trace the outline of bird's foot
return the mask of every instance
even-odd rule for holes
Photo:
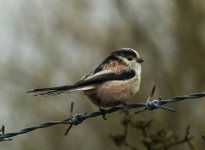
[[[125,102],[123,104],[122,102],[122,107],[125,111],[126,110],[128,106]]]

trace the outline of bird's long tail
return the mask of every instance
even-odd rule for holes
[[[80,91],[92,89],[92,87],[80,87],[76,85],[66,85],[64,86],[57,87],[45,88],[41,88],[32,90],[27,92],[28,93],[38,93],[35,96],[41,95],[46,96],[52,95],[50,96],[52,96],[60,94],[66,92]]]

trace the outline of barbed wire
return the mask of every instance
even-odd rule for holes
[[[74,104],[72,101],[70,108],[70,115],[67,119],[60,121],[49,121],[36,126],[31,127],[20,130],[22,131],[10,133],[5,133],[5,128],[4,124],[0,130],[0,142],[4,141],[8,141],[12,140],[11,137],[17,136],[23,134],[39,129],[57,125],[65,125],[65,124],[69,125],[68,129],[66,130],[65,135],[67,135],[67,134],[73,126],[73,125],[77,125],[83,122],[84,120],[100,116],[103,116],[104,119],[105,117],[104,115],[116,112],[122,110],[127,109],[125,110],[131,109],[142,108],[142,110],[136,112],[136,114],[140,113],[144,111],[158,109],[162,109],[170,111],[175,111],[174,109],[163,105],[170,103],[176,102],[188,99],[195,99],[203,97],[205,97],[205,92],[189,94],[190,95],[171,97],[173,98],[163,99],[162,98],[151,100],[151,99],[155,91],[155,88],[157,87],[154,86],[150,95],[146,102],[142,103],[127,104],[125,105],[114,107],[107,109],[103,109],[103,113],[102,114],[102,110],[97,112],[89,113],[86,112],[82,114],[74,114],[73,116],[73,110]]]

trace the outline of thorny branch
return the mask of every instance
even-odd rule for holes
[[[143,109],[135,113],[140,113],[147,110],[162,109],[172,111],[174,111],[174,109],[164,106],[165,104],[170,103],[176,102],[187,99],[195,99],[200,98],[205,96],[205,92],[197,93],[192,94],[183,96],[178,96],[167,99],[162,99],[162,98],[151,100],[152,97],[154,93],[156,87],[154,86],[151,93],[149,97],[145,103],[141,103],[127,104],[125,107],[124,105],[122,106],[113,107],[108,109],[103,110],[103,111],[104,114],[108,114],[116,112],[122,110],[124,110],[126,106],[127,111],[128,109],[132,109],[141,108]],[[72,115],[66,119],[62,121],[52,121],[46,122],[36,126],[23,129],[21,131],[17,132],[9,133],[5,133],[5,126],[2,126],[0,137],[0,142],[5,141],[11,140],[10,138],[21,134],[25,134],[28,132],[39,129],[61,124],[61,125],[66,124],[70,125],[69,126],[65,133],[65,136],[73,126],[73,125],[77,125],[83,122],[84,120],[100,116],[102,116],[102,111],[98,111],[96,112],[90,113],[76,114]],[[72,114],[73,109],[73,105],[72,103],[70,110],[71,114]]]

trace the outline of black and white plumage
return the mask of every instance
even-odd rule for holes
[[[122,48],[113,52],[94,70],[85,76],[79,81],[72,85],[67,85],[58,87],[44,88],[35,89],[27,92],[32,92],[38,93],[35,95],[55,95],[60,94],[66,92],[80,91],[84,91],[85,95],[87,95],[93,103],[101,107],[116,106],[123,103],[128,100],[139,90],[141,78],[141,64],[143,61],[139,55],[136,50],[129,48]]]

